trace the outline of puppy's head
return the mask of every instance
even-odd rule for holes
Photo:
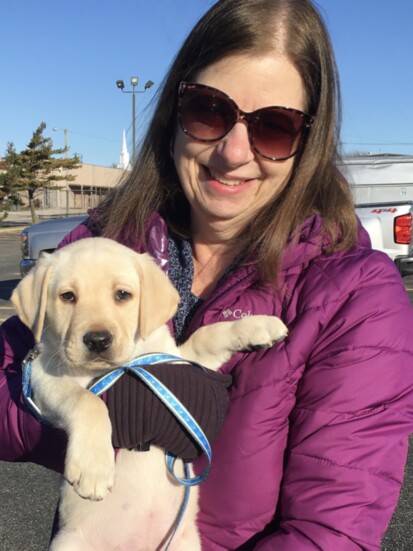
[[[145,339],[155,330],[171,318],[176,310],[179,300],[179,295],[163,272],[147,254],[141,255],[124,246],[106,238],[88,238],[76,242],[40,259],[37,265],[18,285],[12,295],[11,300],[21,320],[32,330],[37,341],[43,341],[50,353],[59,355],[61,360],[68,366],[102,369],[127,362],[133,357],[137,342]]]

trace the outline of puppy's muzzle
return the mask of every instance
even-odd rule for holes
[[[111,345],[113,341],[113,335],[108,331],[91,331],[86,333],[83,337],[83,341],[89,351],[97,353],[101,353],[107,350]]]

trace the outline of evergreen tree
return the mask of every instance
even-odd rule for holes
[[[65,148],[54,149],[52,139],[43,135],[46,125],[43,121],[34,132],[31,139],[26,148],[17,154],[13,143],[9,143],[5,156],[0,163],[0,193],[5,197],[12,197],[23,191],[27,191],[33,224],[38,220],[35,209],[35,198],[39,191],[46,189],[54,189],[58,181],[75,181],[75,176],[67,172],[80,167],[81,159],[76,155],[70,158]],[[65,154],[65,157],[56,158],[55,156]]]
[[[18,193],[19,189],[18,180],[18,169],[15,164],[16,158],[16,152],[13,143],[9,142],[7,146],[6,154],[4,159],[0,160],[0,222],[4,220],[7,216],[10,208],[13,204],[19,204],[20,200]]]

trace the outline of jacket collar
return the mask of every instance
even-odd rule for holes
[[[282,272],[305,265],[316,257],[320,256],[325,249],[329,247],[330,241],[329,237],[323,233],[323,222],[321,216],[317,215],[311,215],[304,221],[295,238],[291,238],[286,248],[282,259],[281,266]],[[371,248],[371,242],[368,234],[359,221],[359,229],[356,244],[363,248]]]

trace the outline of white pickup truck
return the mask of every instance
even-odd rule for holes
[[[412,226],[412,214],[413,202],[396,202],[392,203],[359,205],[355,208],[362,224],[369,233],[373,249],[380,250],[386,252],[396,264],[402,276],[413,274]]]
[[[397,156],[367,156],[363,157],[347,157],[340,169],[352,186],[356,204],[356,210],[361,222],[370,235],[373,248],[381,250],[388,254],[396,264],[402,276],[413,274],[412,212],[413,208],[413,157]],[[34,265],[42,252],[51,252],[69,231],[85,219],[86,215],[48,220],[33,225],[23,230],[21,243],[22,259],[19,267],[23,277]]]
[[[413,274],[412,214],[413,210],[413,157],[397,155],[368,155],[347,157],[340,169],[343,174],[351,185],[356,205],[356,211],[363,225],[369,233],[373,248],[383,251],[395,262],[402,276]]]

